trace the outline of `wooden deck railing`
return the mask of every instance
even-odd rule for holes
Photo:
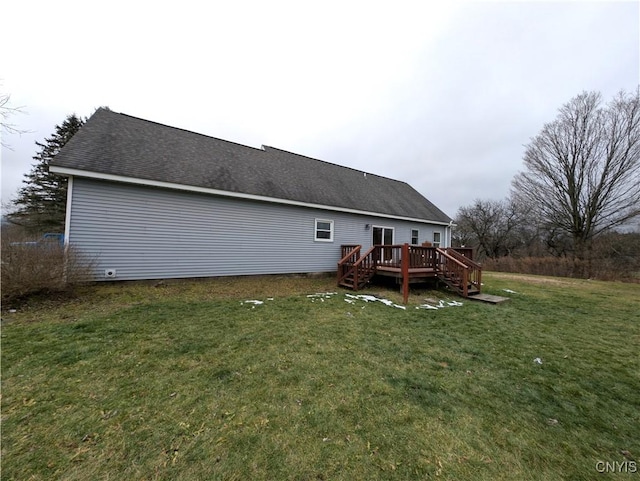
[[[372,247],[360,257],[361,245],[356,246],[346,246],[347,248],[342,250],[346,253],[338,264],[338,285],[343,284],[350,285],[356,290],[361,287],[375,274],[376,262],[374,255],[377,246]]]
[[[409,268],[431,268],[435,269],[437,266],[437,261],[435,248],[431,247],[413,246],[409,246]]]
[[[355,278],[354,283],[359,286],[361,282],[363,284],[368,282],[375,273],[376,266],[376,262],[374,254],[376,250],[376,246],[372,246],[365,254],[363,254],[354,265]]]
[[[402,253],[402,245],[374,245],[374,257],[377,263],[389,267],[401,267]]]
[[[375,245],[376,251],[374,254],[378,265],[382,266],[398,268],[402,268],[403,252],[405,245]],[[429,247],[406,245],[408,249],[409,268],[436,268],[436,263],[435,248]]]
[[[474,260],[474,252],[473,248],[467,247],[450,247],[445,249],[446,251],[450,251],[452,250],[468,259],[473,260]]]
[[[442,249],[436,248],[438,259],[438,270],[444,281],[456,286],[464,297],[468,297],[468,268],[464,263],[452,256]]]
[[[354,265],[360,257],[361,245],[341,245],[341,253],[342,257],[338,263],[338,284],[340,285],[347,277],[352,269]]]
[[[433,247],[404,244],[402,245],[375,245],[361,255],[361,245],[345,245],[341,246],[342,257],[338,264],[338,284],[351,287],[356,290],[364,286],[376,273],[376,269],[391,268],[399,269],[401,273],[405,304],[408,298],[409,275],[412,269],[432,269],[436,275],[467,298],[469,294],[469,289],[480,292],[481,280],[481,266],[472,259],[472,252],[468,249],[464,249],[463,253],[450,248],[444,249]]]
[[[468,283],[472,286],[479,291],[481,290],[482,276],[482,269],[480,264],[471,259],[472,255],[468,256],[460,252],[459,248],[449,248],[445,251],[454,258],[463,263],[468,267],[469,274],[468,277]]]
[[[360,245],[352,244],[348,244],[350,245],[341,245],[341,259],[339,263],[348,260],[346,259],[350,254],[352,255],[355,253],[359,254],[360,250],[362,246]],[[357,260],[357,256],[353,261]]]

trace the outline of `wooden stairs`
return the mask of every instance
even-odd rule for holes
[[[459,263],[460,269],[441,269],[438,275],[438,279],[443,282],[463,297],[470,297],[481,293],[481,265],[460,253],[453,248],[446,248],[442,254],[451,258]]]
[[[358,291],[368,284],[376,273],[376,268],[373,254],[376,249],[376,245],[369,249],[364,255],[360,255],[361,249],[361,245],[355,246],[341,246],[344,254],[345,248],[350,250],[343,257],[338,264],[338,285],[344,287]]]
[[[408,301],[409,283],[422,282],[429,278],[435,278],[444,283],[461,296],[467,298],[481,293],[481,265],[472,260],[472,249],[439,248],[404,244],[402,245],[374,245],[363,254],[361,245],[342,245],[342,257],[338,263],[338,285],[356,291],[362,289],[377,276],[395,277],[402,285],[404,303]]]

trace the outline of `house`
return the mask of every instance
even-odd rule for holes
[[[96,259],[96,280],[128,280],[270,274],[335,272],[344,245],[360,245],[365,249],[375,244],[421,244],[428,241],[436,246],[449,247],[451,238],[451,219],[407,183],[266,146],[259,149],[168,126],[104,109],[98,109],[51,163],[49,171],[69,177],[65,240]]]

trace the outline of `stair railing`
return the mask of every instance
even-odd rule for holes
[[[452,248],[447,248],[446,251],[450,256],[465,264],[469,269],[469,274],[468,279],[470,284],[476,288],[479,292],[481,291],[482,273],[482,266],[470,258],[464,255]]]
[[[366,283],[372,278],[376,270],[376,252],[379,248],[377,246],[373,246],[358,259],[354,265],[355,272],[354,281],[354,285],[356,290],[360,288],[360,283]]]
[[[468,278],[469,270],[467,265],[450,255],[444,250],[436,247],[436,249],[438,260],[437,264],[439,273],[443,280],[459,291],[464,297],[468,297],[469,276]]]
[[[373,246],[358,258],[362,246],[357,246],[357,248],[345,255],[338,264],[338,283],[339,285],[352,275],[353,289],[358,290],[361,284],[365,284],[375,274],[376,266],[376,253],[378,246]]]
[[[362,245],[342,245],[341,248],[342,257],[338,263],[338,269],[337,273],[338,277],[338,286],[347,277],[352,269],[353,265],[358,260]]]
[[[341,258],[339,262],[348,261],[348,259],[347,258],[357,252],[359,253],[360,250],[362,246],[358,244],[345,244],[341,245]],[[357,260],[357,256],[353,261]]]

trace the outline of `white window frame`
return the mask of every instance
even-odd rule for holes
[[[442,233],[438,231],[434,231],[436,232],[433,232],[433,245],[434,247],[439,248],[441,244],[442,238]],[[437,235],[437,239],[436,241],[436,237]]]
[[[414,245],[418,245],[419,243],[419,229],[411,229],[410,232],[410,236],[411,244]],[[416,242],[413,242],[414,238],[414,231],[416,234],[415,238]]]
[[[316,218],[314,224],[314,240],[317,242],[334,242],[334,220]],[[329,223],[329,230],[325,229],[319,229],[318,226],[319,223]],[[329,232],[329,238],[319,238],[318,235],[319,232]]]

